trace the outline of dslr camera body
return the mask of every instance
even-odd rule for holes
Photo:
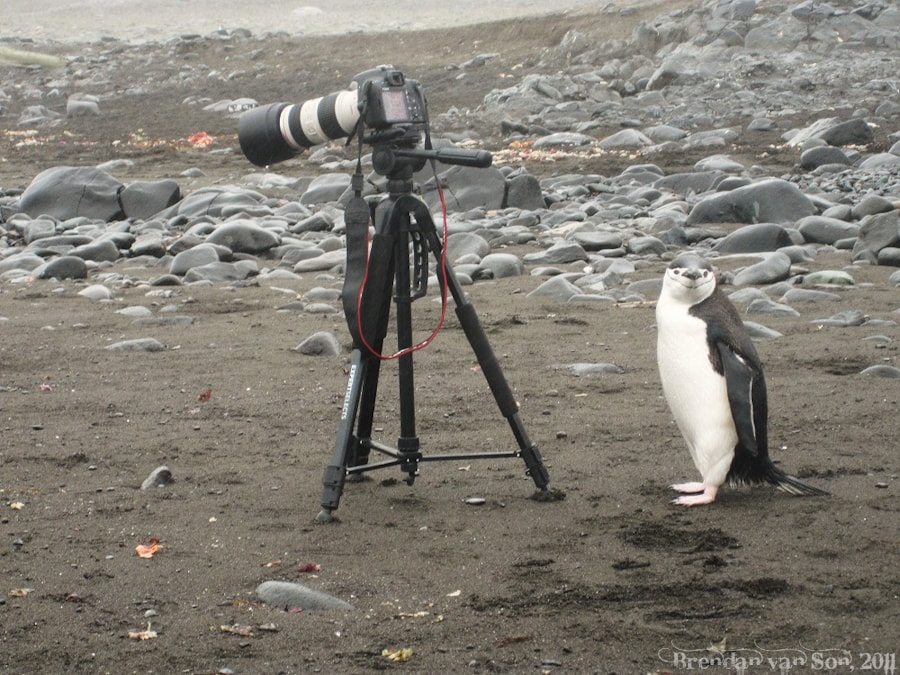
[[[416,131],[426,128],[428,123],[427,108],[423,90],[417,81],[406,78],[402,72],[390,66],[379,66],[356,75],[347,90],[308,100],[300,104],[274,103],[252,109],[242,114],[239,120],[238,136],[242,152],[255,165],[265,167],[293,157],[310,147],[335,139],[353,135],[361,122],[378,134],[399,127],[407,131]]]

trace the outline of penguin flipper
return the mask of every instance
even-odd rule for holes
[[[721,359],[726,382],[728,399],[738,437],[735,459],[730,477],[738,482],[767,482],[791,494],[801,496],[828,495],[827,491],[807,484],[777,467],[769,458],[767,442],[767,395],[765,381],[761,368],[755,359],[743,357],[723,341],[716,345]]]
[[[730,408],[738,436],[738,446],[755,459],[768,457],[767,436],[767,403],[766,386],[761,368],[751,359],[743,357],[724,342],[717,342],[717,348],[722,363]]]

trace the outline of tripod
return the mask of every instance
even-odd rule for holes
[[[550,478],[537,446],[531,442],[518,414],[518,406],[471,303],[467,301],[452,270],[439,263],[436,275],[442,288],[448,289],[454,302],[456,315],[474,352],[501,414],[508,420],[519,450],[424,456],[416,431],[411,303],[427,292],[429,252],[441,262],[442,244],[426,204],[412,194],[414,172],[424,167],[427,158],[447,163],[483,167],[491,165],[491,154],[454,149],[420,150],[389,142],[374,144],[373,159],[374,170],[388,178],[388,195],[372,208],[360,197],[363,177],[359,170],[353,178],[356,195],[344,211],[347,228],[347,266],[342,296],[347,321],[353,340],[349,377],[331,461],[324,471],[321,508],[316,522],[332,522],[347,477],[390,466],[399,466],[412,486],[421,462],[500,458],[523,458],[527,473],[541,492],[546,492]],[[400,434],[395,448],[371,439],[381,361],[380,356],[390,317],[392,289],[397,328],[400,414]],[[369,217],[376,226],[366,264]],[[369,450],[375,450],[390,459],[369,464]],[[414,258],[411,272],[410,251]]]

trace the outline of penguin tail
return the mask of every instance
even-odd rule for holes
[[[826,491],[808,484],[793,476],[786,473],[774,465],[770,463],[768,470],[765,477],[767,481],[775,486],[779,489],[796,496],[820,496],[831,494]]]

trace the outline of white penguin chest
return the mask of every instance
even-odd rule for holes
[[[674,417],[684,432],[699,425],[716,424],[726,417],[730,420],[731,414],[727,399],[727,388],[724,376],[715,372],[710,357],[706,323],[688,313],[687,308],[681,304],[661,302],[657,308],[657,359],[663,390]]]

